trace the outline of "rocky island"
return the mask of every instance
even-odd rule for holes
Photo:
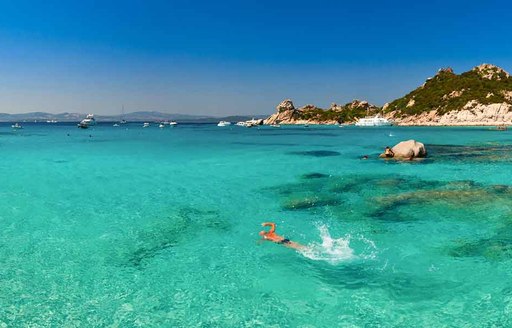
[[[355,122],[359,118],[368,115],[375,115],[382,111],[378,106],[373,105],[365,101],[354,100],[353,102],[342,105],[332,103],[329,109],[323,109],[319,108],[314,105],[306,105],[296,109],[291,99],[286,99],[279,104],[276,108],[277,112],[264,120],[264,124],[327,124],[348,123]]]
[[[361,117],[379,115],[391,120],[400,125],[451,126],[500,125],[512,125],[512,78],[509,73],[499,67],[489,64],[482,64],[469,71],[457,75],[451,68],[440,69],[434,77],[428,78],[424,84],[406,95],[390,102],[381,107],[376,106],[365,101],[355,100],[344,105],[333,104],[327,109],[322,109],[311,104],[296,109],[290,99],[283,100],[276,108],[277,112],[264,120],[264,124],[321,124],[354,123]]]

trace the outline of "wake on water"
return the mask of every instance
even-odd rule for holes
[[[302,255],[310,259],[320,261],[324,261],[334,265],[345,262],[361,259],[371,259],[375,258],[377,249],[374,243],[363,236],[353,236],[349,234],[339,238],[333,238],[330,234],[327,225],[324,224],[317,226],[321,238],[321,242],[315,242],[308,244],[306,248],[300,251]]]

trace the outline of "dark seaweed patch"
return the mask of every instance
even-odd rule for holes
[[[483,257],[489,260],[493,260],[498,261],[512,259],[512,235],[505,236],[498,234],[491,238],[482,239],[472,242],[463,242],[459,245],[452,248],[449,252],[450,255],[454,257]]]
[[[512,159],[511,155],[512,147],[511,145],[475,145],[471,146],[453,145],[425,145],[429,152],[429,157],[434,160],[459,161],[495,162],[498,161],[507,161]]]
[[[262,146],[287,146],[285,147],[294,146],[298,146],[302,144],[294,143],[273,143],[255,142],[232,142],[232,144],[243,145]]]
[[[295,198],[289,199],[284,202],[283,207],[286,210],[302,210],[315,208],[327,206],[335,206],[340,204],[341,200],[337,198],[331,196],[325,195],[323,196],[312,196],[299,198]]]
[[[300,177],[303,179],[309,180],[310,179],[317,179],[329,177],[329,175],[321,173],[314,172],[312,173],[304,174]]]
[[[182,208],[168,217],[158,219],[144,229],[138,232],[135,239],[128,242],[128,247],[125,257],[128,264],[132,267],[141,268],[152,259],[185,241],[206,230],[223,231],[228,231],[231,227],[229,222],[219,217],[218,213],[214,211],[204,211],[191,208]]]
[[[288,154],[305,156],[318,157],[326,157],[337,156],[341,155],[341,153],[334,151],[318,150],[316,151],[303,151],[289,152]]]
[[[302,129],[302,133],[293,132],[289,132],[290,129],[285,129],[281,130],[286,132],[282,133],[274,132],[269,132],[260,134],[260,136],[294,136],[292,135],[299,136],[306,136],[304,135],[311,136],[332,137],[337,137],[338,135],[337,134],[321,132],[313,132],[310,130],[306,129]],[[264,130],[259,130],[262,131],[266,131]]]

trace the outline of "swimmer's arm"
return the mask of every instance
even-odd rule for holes
[[[270,228],[269,233],[274,233],[275,231],[276,226],[275,223],[269,222],[266,222],[262,223],[262,225],[263,227],[268,226],[272,227]]]

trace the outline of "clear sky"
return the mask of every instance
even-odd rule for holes
[[[452,66],[459,73],[486,61],[512,71],[512,4],[508,1],[435,0],[423,1],[386,0],[364,1],[281,1],[277,0],[201,1],[149,1],[28,1],[0,1],[0,112],[17,113],[34,111],[61,112],[93,112],[99,114],[119,114],[123,103],[127,112],[141,110],[155,110],[171,113],[220,115],[235,114],[268,114],[283,98],[291,98],[298,106],[310,103],[327,108],[331,102],[345,103],[357,98],[380,105],[401,96],[419,85],[441,67]]]

